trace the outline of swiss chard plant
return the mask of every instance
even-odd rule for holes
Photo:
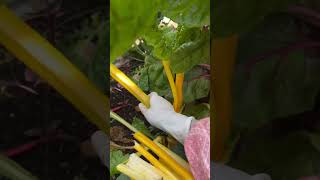
[[[233,67],[234,68],[231,93],[232,99],[232,104],[229,108],[232,113],[232,119],[230,128],[229,141],[225,144],[231,156],[224,161],[232,166],[252,174],[264,172],[269,174],[274,179],[298,179],[305,176],[319,175],[319,153],[319,130],[315,119],[319,119],[319,81],[320,73],[319,54],[313,52],[319,52],[319,39],[316,35],[319,30],[319,3],[315,1],[245,1],[218,1],[212,6],[213,12],[213,37],[218,41],[236,35],[238,47]],[[220,126],[222,119],[218,119],[216,128]],[[222,60],[215,58],[214,62]],[[220,104],[215,104],[217,110]]]
[[[56,43],[54,47],[49,41],[24,22],[22,18],[18,16],[0,0],[0,44],[10,53],[38,75],[62,95],[77,109],[84,114],[88,121],[94,124],[101,130],[108,134],[107,111],[109,105],[109,101],[102,91],[107,90],[102,84],[106,84],[106,80],[100,80],[106,79],[107,75],[103,76],[102,74],[96,76],[98,71],[103,72],[100,68],[108,69],[99,63],[105,62],[106,55],[105,50],[101,51],[101,48],[105,49],[107,41],[106,24],[100,22],[98,15],[92,17],[91,23],[97,28],[88,28],[93,26],[83,26],[80,31],[84,33],[75,33],[74,41],[78,41],[76,49],[66,42],[58,42],[51,36],[47,38]],[[4,177],[14,179],[38,179],[14,162],[1,154],[0,177]],[[95,53],[95,58],[89,57],[93,54],[87,54],[81,55],[81,58],[93,58],[88,60],[87,68],[79,68],[73,64],[79,65],[76,58],[72,52],[81,49],[84,53],[90,51],[90,43],[94,39],[99,39],[95,44],[99,48],[92,49],[99,49],[101,53]],[[68,52],[64,52],[66,56],[62,53],[56,47],[64,49],[63,45],[69,46]],[[27,149],[36,144],[35,141],[19,149]],[[87,37],[88,34],[93,36],[97,36],[100,38]],[[102,35],[106,38],[101,40]],[[66,58],[67,55],[72,61]],[[87,27],[87,31],[82,30]],[[96,87],[93,82],[96,82]]]
[[[183,98],[186,104],[208,96],[210,88],[209,78],[210,70],[209,66],[201,66],[201,64],[209,64],[210,56],[210,24],[209,20],[210,10],[209,1],[204,2],[196,1],[178,1],[180,2],[168,1],[160,2],[156,1],[150,2],[139,1],[134,3],[131,2],[111,3],[111,15],[110,26],[115,28],[110,28],[110,46],[111,51],[110,58],[111,62],[131,48],[136,39],[141,39],[140,44],[135,44],[133,48],[144,57],[144,66],[139,69],[134,77],[140,88],[145,91],[155,91],[169,99],[173,99],[174,103],[178,103],[180,97],[180,107]],[[141,11],[127,14],[131,12],[121,13],[127,8],[139,6],[140,3],[145,4]],[[135,24],[140,27],[134,28]],[[176,77],[172,77],[175,73]],[[170,25],[171,23],[176,25]]]
[[[112,77],[124,87],[141,102],[149,106],[149,98],[146,93],[154,91],[171,101],[174,107],[175,111],[201,118],[209,116],[210,107],[208,103],[209,99],[210,85],[210,14],[210,1],[191,0],[173,1],[169,0],[165,1],[151,1],[143,0],[133,1],[126,0],[122,1],[110,1],[110,73]],[[141,154],[155,167],[165,174],[159,175],[163,177],[169,176],[174,179],[180,176],[186,179],[192,179],[192,176],[185,166],[185,161],[157,142],[157,137],[153,141],[155,144],[149,147],[151,141],[145,138],[140,138],[140,142],[148,147],[160,157],[160,164],[138,145],[133,146]],[[122,57],[126,58],[129,53],[130,56],[135,53],[143,61],[143,65],[137,68],[130,78],[118,69],[113,62]],[[111,166],[117,166],[118,170],[132,178],[137,178],[144,174],[134,174],[130,165],[134,155],[132,154],[129,159],[124,163],[116,164],[111,164]],[[131,127],[129,123],[122,121],[120,122],[136,133],[134,136],[138,141],[140,130]],[[112,111],[114,118],[119,119]]]

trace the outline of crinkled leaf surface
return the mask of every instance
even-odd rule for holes
[[[203,118],[211,116],[210,115],[210,105],[206,103],[197,104],[191,103],[189,104],[188,104],[184,107],[183,114],[187,115],[188,116],[192,116],[199,120]]]
[[[213,12],[212,21],[212,30],[214,38],[226,37],[232,34],[244,32],[248,30],[254,26],[258,24],[269,14],[273,12],[278,12],[286,9],[288,5],[299,1],[301,0],[249,0],[245,1],[241,0],[216,0],[211,5],[211,11]]]
[[[273,15],[268,17],[258,26],[251,31],[242,35],[240,39],[239,50],[233,85],[233,109],[234,134],[240,133],[238,146],[233,153],[230,164],[234,167],[242,170],[251,174],[261,173],[261,172],[270,174],[273,179],[298,179],[299,177],[319,174],[320,155],[319,150],[319,135],[310,132],[293,130],[292,131],[290,121],[277,131],[274,128],[277,122],[283,125],[282,119],[291,115],[312,110],[314,107],[315,96],[320,92],[320,62],[318,58],[311,57],[301,49],[296,49],[286,54],[269,56],[263,59],[253,66],[250,77],[246,76],[247,63],[251,60],[263,53],[270,52],[275,49],[292,46],[290,45],[299,41],[296,35],[297,29],[293,19],[284,15]],[[286,128],[291,129],[288,133]]]
[[[153,1],[147,0],[134,0],[136,1],[128,0],[111,0],[110,3],[110,61],[112,62],[119,56],[129,49],[136,39],[140,37],[147,31],[156,23],[158,11],[159,1],[157,0]]]
[[[272,136],[270,131],[262,130],[260,129],[248,136],[245,141],[241,142],[241,147],[237,153],[237,158],[235,158],[229,163],[232,167],[240,169],[250,174],[265,173],[269,174],[272,179],[282,179],[284,180],[297,179],[304,176],[312,176],[320,173],[320,154],[318,149],[314,146],[315,142],[319,148],[319,142],[318,135],[307,132],[294,132],[278,137]],[[314,135],[317,136],[316,141],[311,139]]]
[[[174,50],[170,57],[172,71],[176,73],[179,73],[186,72],[193,68],[195,65],[203,63],[208,63],[209,65],[210,57],[210,39],[209,32],[203,31],[198,30],[198,33],[190,41],[182,43],[179,47]]]
[[[186,104],[194,101],[197,99],[204,98],[209,96],[210,88],[210,79],[209,79],[204,75],[208,75],[209,72],[207,72],[203,69],[199,67],[194,67],[193,69],[185,73],[185,78],[183,86],[183,89],[184,103],[187,103]]]
[[[166,4],[163,4],[162,13],[165,16],[180,24],[183,24],[189,27],[198,27],[211,24],[210,23],[210,1],[208,0],[166,0]]]
[[[210,5],[209,0],[202,1],[198,0],[184,0],[174,1],[170,0],[162,1],[148,1],[144,0],[132,1],[127,0],[123,1],[118,1],[111,1],[110,16],[110,38],[111,62],[128,50],[137,38],[144,38],[150,45],[154,46],[154,55],[161,60],[170,60],[172,69],[175,73],[188,71],[196,64],[210,61],[209,60],[209,30],[204,30],[201,28],[205,25],[209,25]],[[163,16],[167,16],[180,24],[179,25],[178,29],[168,28],[159,29],[158,27],[159,19]]]
[[[127,176],[123,174],[120,174],[117,178],[116,180],[129,180],[131,179]]]
[[[152,91],[156,92],[160,95],[165,97],[167,99],[172,100],[172,96],[170,87],[166,76],[163,70],[162,64],[158,61],[155,60],[150,63],[146,63],[142,68],[138,70],[137,75],[138,76],[134,76],[134,79],[142,89],[146,92],[152,92]],[[197,99],[203,98],[208,96],[210,91],[210,80],[202,75],[209,73],[203,70],[203,69],[198,67],[194,67],[193,69],[185,73],[185,78],[183,86],[184,103],[189,103]]]
[[[255,30],[243,36],[240,42],[239,53],[237,58],[238,62],[235,73],[233,86],[234,110],[234,123],[237,128],[244,129],[254,129],[264,124],[273,119],[301,112],[312,109],[314,104],[314,98],[320,90],[320,71],[315,70],[320,68],[320,63],[318,60],[305,56],[302,51],[294,51],[285,56],[274,56],[263,60],[254,65],[249,78],[245,72],[246,64],[250,60],[261,53],[277,48],[289,46],[295,39],[294,33],[295,28],[290,18],[286,17],[271,17]]]
[[[106,92],[107,88],[108,76],[108,62],[107,58],[109,53],[108,48],[109,47],[108,42],[109,42],[108,33],[109,26],[106,18],[98,13],[91,16],[83,22],[80,28],[74,32],[69,33],[65,35],[67,37],[57,42],[58,47],[79,69],[87,75],[87,76],[101,91]]]
[[[176,73],[180,73],[188,71],[198,64],[203,63],[209,63],[210,55],[210,35],[209,30],[203,29],[200,27],[195,27],[191,28],[183,26],[180,26],[176,29],[169,27],[162,28],[149,33],[149,35],[146,35],[145,38],[148,43],[154,47],[153,55],[162,60],[169,60],[171,63],[172,72]]]
[[[151,92],[153,91],[157,92],[160,96],[164,96],[169,99],[173,98],[172,97],[170,87],[168,83],[168,81],[163,69],[163,66],[160,61],[151,56],[147,56],[145,59],[145,63],[143,67],[137,71],[136,76],[133,78],[138,85],[142,90],[146,92]]]
[[[116,166],[124,162],[129,158],[129,154],[123,154],[122,151],[118,150],[114,150],[110,151],[110,176],[112,176],[116,174],[120,173],[116,168]]]

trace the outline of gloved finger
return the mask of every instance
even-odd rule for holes
[[[146,115],[147,110],[146,106],[142,103],[138,103],[140,104],[138,106],[143,115]]]
[[[152,96],[160,96],[156,93],[158,92],[152,92],[148,95],[151,97]]]
[[[157,107],[161,104],[159,104],[162,100],[161,98],[163,97],[159,96],[156,92],[152,92],[149,94],[150,100],[150,106],[152,107],[159,108]]]
[[[151,100],[159,96],[156,92],[152,92],[149,94],[150,100]]]
[[[157,103],[154,104],[157,104],[157,108],[168,110],[173,110],[173,106],[172,105],[169,101],[164,98],[160,96],[157,96],[153,98],[153,101]]]
[[[150,98],[150,104],[152,108],[158,109],[173,110],[173,107],[171,103],[164,98],[160,96],[155,92],[152,92],[149,94]]]
[[[103,164],[109,168],[110,167],[108,161],[109,163],[109,153],[107,156],[107,154],[109,151],[109,141],[108,137],[104,132],[100,131],[96,131],[91,137],[91,142],[93,147],[95,151],[99,157]]]
[[[258,174],[253,176],[252,175],[252,180],[271,180],[271,177],[269,175],[265,174]]]

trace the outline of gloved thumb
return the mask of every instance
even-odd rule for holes
[[[139,105],[138,105],[140,110],[144,116],[145,115],[146,115],[147,108],[146,107],[143,103],[139,103]]]
[[[107,154],[109,151],[109,140],[107,136],[104,132],[100,131],[96,131],[91,137],[91,142],[93,146],[93,147],[103,164],[109,168],[109,154]]]
[[[252,180],[271,180],[271,177],[269,175],[265,174],[258,174],[253,176],[252,175]]]

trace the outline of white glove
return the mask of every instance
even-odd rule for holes
[[[105,166],[109,167],[109,156],[110,158],[109,153],[109,141],[107,136],[104,132],[100,131],[96,131],[91,137],[91,142],[94,149],[99,157],[101,161]]]
[[[220,164],[213,163],[213,166],[211,166],[212,170],[212,175],[210,176],[214,179],[221,180],[219,179],[228,180],[271,180],[270,176],[266,174],[259,174],[253,175],[253,176],[239,170]]]
[[[188,117],[184,115],[175,112],[173,106],[165,99],[160,96],[157,93],[153,92],[149,94],[150,98],[150,108],[148,109],[141,103],[140,102],[139,107],[141,111],[147,120],[151,125],[156,127],[170,134],[181,143],[183,144],[186,137],[189,132],[191,126],[191,122],[196,119],[193,118],[195,117]]]

